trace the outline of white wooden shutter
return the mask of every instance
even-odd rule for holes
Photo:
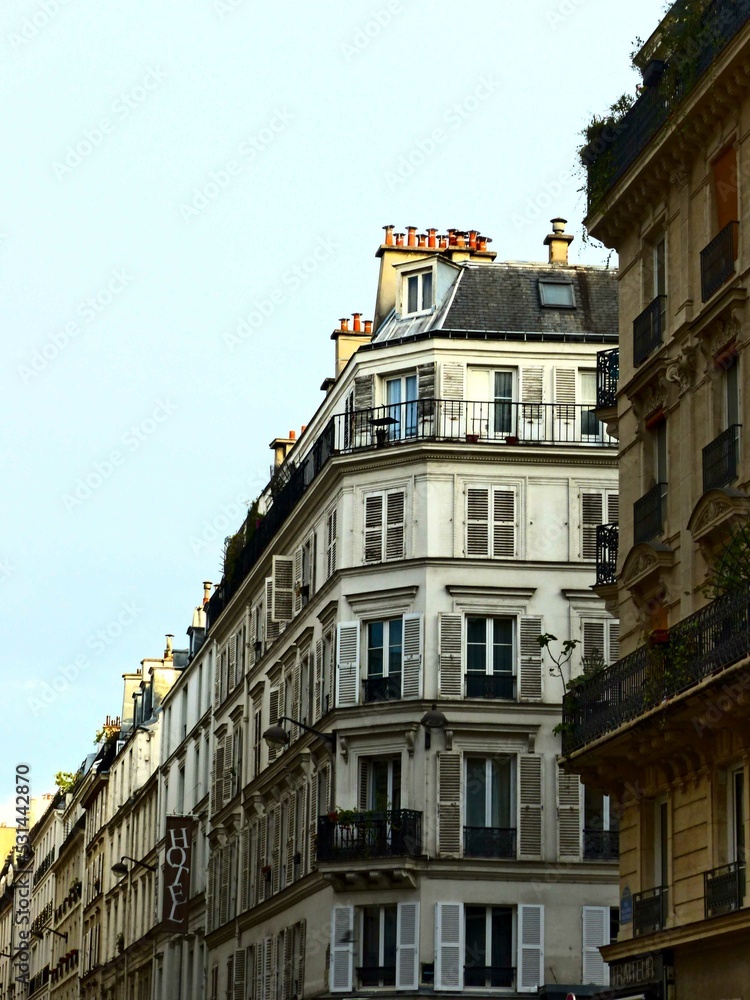
[[[205,905],[206,911],[206,921],[207,929],[209,933],[215,928],[214,916],[215,878],[215,851],[209,847],[210,851],[206,878],[206,901]]]
[[[317,640],[315,647],[314,663],[315,679],[314,704],[314,712],[315,716],[313,723],[318,721],[323,715],[323,646],[322,640]]]
[[[417,990],[419,985],[419,902],[404,902],[398,904],[397,919],[396,990]]]
[[[315,844],[316,842],[319,808],[318,795],[318,776],[317,772],[313,772],[310,782],[308,801],[308,812],[309,816],[308,823],[308,872],[313,870],[316,862]]]
[[[270,577],[265,580],[265,646],[266,650],[279,636],[279,623],[273,617],[273,595],[274,591],[273,578]]]
[[[308,539],[308,577],[307,582],[309,589],[308,599],[312,599],[316,589],[316,575],[317,553],[317,536],[314,529]]]
[[[582,620],[582,654],[584,660],[600,658],[606,662],[605,628],[606,628],[604,619]]]
[[[302,586],[302,547],[300,546],[294,551],[294,570],[293,574],[294,580],[294,615],[298,614],[301,610],[302,606],[302,594],[301,590]]]
[[[292,669],[292,678],[291,682],[292,690],[292,698],[291,715],[293,719],[299,719],[301,714],[301,680],[302,666],[300,658],[297,657]],[[299,738],[300,732],[298,725],[292,723],[291,730],[291,741],[294,742]]]
[[[286,874],[285,885],[291,885],[294,880],[295,871],[294,858],[296,845],[295,840],[296,817],[297,813],[295,799],[294,795],[289,799],[288,810],[288,820],[287,841],[285,847],[285,862]]]
[[[359,684],[360,630],[358,621],[341,623],[337,624],[336,643],[336,707],[350,707],[358,704]]]
[[[234,787],[233,775],[234,763],[234,733],[228,732],[225,739],[224,750],[223,791],[223,803],[225,804],[231,800]]]
[[[581,783],[577,775],[566,774],[558,769],[557,791],[558,799],[557,805],[558,813],[558,857],[560,861],[580,860],[581,854]]]
[[[408,699],[412,698],[421,699],[423,687],[422,676],[423,642],[423,616],[419,614],[404,614],[403,621],[402,699]]]
[[[306,934],[306,920],[303,919],[296,925],[298,929],[297,934],[298,962],[298,979],[295,985],[295,993],[297,1000],[301,1000],[304,996],[305,964]]]
[[[461,853],[462,829],[461,787],[462,783],[462,756],[460,752],[440,751],[437,756],[438,776],[438,853],[440,857],[459,857]]]
[[[211,1000],[218,1000],[219,984],[219,970],[218,965],[214,965],[211,970],[211,977],[210,996]]]
[[[490,489],[485,487],[468,487],[466,493],[466,557],[485,557],[489,556],[490,534],[489,510],[490,506]]]
[[[252,863],[251,854],[251,829],[248,824],[243,831],[241,863],[241,909],[243,912],[247,910],[251,907],[251,894],[250,896]]]
[[[276,623],[286,623],[292,619],[294,608],[294,558],[275,555],[272,559],[272,621]]]
[[[516,495],[514,490],[495,487],[493,491],[493,547],[492,554],[494,558],[514,558],[516,554]]]
[[[257,633],[257,606],[253,605],[250,610],[247,646],[247,658],[248,672],[256,662],[255,645],[258,638]]]
[[[582,934],[583,945],[582,964],[582,977],[581,982],[585,985],[591,984],[605,986],[609,985],[609,970],[600,953],[599,949],[610,944],[610,915],[608,907],[584,906],[582,912],[582,921],[583,925]]]
[[[293,940],[293,928],[289,927],[284,932],[284,960],[283,983],[283,1000],[291,1000],[292,994],[293,952],[294,941]]]
[[[519,905],[518,910],[518,983],[517,988],[519,992],[536,992],[538,988],[544,984],[544,907],[535,905]]]
[[[273,824],[274,834],[271,863],[272,873],[271,882],[273,895],[277,894],[280,890],[281,848],[282,818],[282,807],[278,806],[274,811],[274,820]]]
[[[273,1000],[272,993],[273,949],[274,939],[269,937],[264,940],[263,959],[263,972],[262,976],[264,1000]]]
[[[385,555],[385,560],[396,560],[403,559],[405,555],[405,494],[403,490],[389,491],[386,495]]]
[[[378,493],[365,496],[364,531],[364,563],[380,562],[383,557],[383,520],[384,494]]]
[[[520,642],[520,701],[542,701],[542,650],[538,640],[542,633],[542,618],[534,616],[522,616],[519,622]]]
[[[521,397],[522,403],[543,403],[543,395],[544,369],[540,366],[534,366],[522,369],[521,388]]]
[[[444,362],[441,366],[441,398],[444,400],[463,401],[465,397],[465,374],[466,370],[463,364],[456,362]]]
[[[439,613],[439,648],[438,652],[440,697],[449,698],[461,698],[463,693],[462,688],[462,655],[463,633],[463,618],[462,614],[446,613]]]
[[[620,625],[619,620],[614,619],[607,622],[608,629],[609,649],[609,664],[616,662],[619,658],[619,639]]]
[[[367,757],[360,757],[358,769],[358,807],[362,812],[367,811],[370,805],[369,788],[370,763]]]
[[[234,971],[233,994],[233,1000],[246,1000],[247,993],[246,992],[246,959],[247,955],[245,949],[235,950],[234,957]]]
[[[462,992],[464,983],[464,920],[462,903],[437,902],[435,913],[435,963],[434,982],[436,991],[445,991]]]
[[[234,688],[237,682],[236,673],[237,663],[236,636],[232,635],[229,640],[228,644],[228,668],[227,693],[231,692]]]
[[[619,524],[619,494],[616,492],[609,492],[607,495],[607,523]]]
[[[228,847],[223,847],[220,852],[220,874],[219,897],[219,926],[225,924],[229,918],[230,869],[230,853]]]
[[[576,402],[576,371],[574,368],[556,367],[554,371],[554,381],[555,403],[565,405],[573,406]]]
[[[326,551],[326,579],[330,578],[337,568],[337,511],[335,507],[328,514],[326,525],[326,538],[327,542]]]
[[[276,725],[280,716],[280,693],[279,688],[272,688],[269,693],[269,725],[272,726]],[[268,756],[269,762],[275,760],[280,748],[268,746]]]
[[[601,492],[581,492],[581,558],[585,560],[596,560],[596,527],[603,523],[604,497]]]
[[[519,792],[519,857],[529,859],[539,859],[542,854],[542,757],[534,754],[526,754],[518,756],[519,778],[518,782]]]
[[[223,795],[224,791],[225,763],[225,747],[223,739],[216,748],[214,754],[214,771],[213,780],[214,802],[214,809],[217,810],[221,809],[224,803]]]
[[[354,908],[350,906],[334,906],[332,909],[330,979],[329,986],[330,992],[350,992],[353,988],[354,942]]]

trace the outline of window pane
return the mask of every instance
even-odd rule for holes
[[[512,826],[511,819],[511,762],[508,757],[491,761],[491,814],[489,826],[501,829],[508,829]]]
[[[386,811],[389,799],[388,778],[389,766],[387,761],[373,761],[371,771],[370,808],[376,811]]]
[[[734,778],[734,812],[735,834],[735,860],[745,863],[745,836],[744,813],[744,773],[740,771],[735,773]]]
[[[513,378],[511,372],[495,372],[495,378],[494,395],[495,399],[494,416],[494,431],[498,434],[510,434],[512,429],[512,396]]]
[[[604,829],[604,795],[600,792],[589,788],[585,788],[584,795],[584,828],[588,830],[593,830],[600,831]]]
[[[400,795],[401,789],[401,763],[400,758],[396,758],[392,763],[392,776],[390,800],[390,808],[397,811],[401,809],[401,799]]]
[[[379,945],[380,915],[379,908],[367,908],[363,911],[363,919],[362,965],[371,968],[380,966],[379,955]]]
[[[514,967],[513,954],[513,910],[508,907],[492,907],[491,948],[492,958],[491,965],[494,967],[508,969]]]
[[[368,625],[368,677],[383,676],[383,638],[384,622],[375,622]]]
[[[386,384],[387,396],[387,404],[392,405],[401,404],[401,378],[387,380]],[[398,416],[398,414],[393,415]]]
[[[654,295],[657,296],[666,294],[666,266],[665,241],[662,239],[654,248],[655,259],[654,260],[654,276],[655,280]]]
[[[407,289],[408,293],[407,310],[410,313],[418,311],[418,282],[419,280],[417,275],[412,275],[407,280]]]
[[[486,634],[487,622],[485,618],[467,618],[467,671],[486,672],[487,657],[486,652],[487,638]]]
[[[493,623],[493,673],[513,673],[513,624],[511,619],[495,619]]]
[[[482,759],[468,759],[466,765],[467,784],[466,791],[466,825],[470,827],[486,827],[486,761]]]
[[[465,966],[469,968],[486,967],[486,907],[465,906]]]
[[[432,278],[432,272],[427,272],[422,275],[422,301],[421,308],[426,309],[431,308],[433,304],[433,294],[432,289],[433,285]]]
[[[549,307],[564,307],[571,308],[575,306],[574,292],[572,283],[560,282],[552,282],[539,280],[539,286],[541,305]]]
[[[401,672],[402,660],[402,619],[394,619],[389,622],[389,655],[388,659],[389,667],[389,674],[393,675]]]
[[[384,908],[384,936],[383,965],[387,967],[396,965],[396,942],[397,910],[397,906],[388,906]]]

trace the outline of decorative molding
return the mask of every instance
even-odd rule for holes
[[[732,524],[737,521],[745,521],[750,514],[750,496],[734,488],[712,489],[700,498],[687,522],[688,530],[696,541],[712,543],[717,537],[722,538],[726,537]]]
[[[382,614],[386,609],[389,614],[406,613],[412,610],[416,595],[419,589],[418,584],[413,586],[374,590],[359,594],[346,594],[346,600],[357,617],[368,617],[374,614]]]
[[[698,357],[701,349],[696,345],[686,345],[681,348],[680,356],[668,366],[665,376],[666,381],[676,384],[679,388],[680,396],[692,387],[698,367]]]

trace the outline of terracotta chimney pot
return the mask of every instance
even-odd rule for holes
[[[408,246],[412,247],[416,246],[416,236],[415,236],[417,228],[416,226],[407,226],[408,240]]]
[[[353,319],[353,327],[352,325],[353,332],[361,332],[361,313],[352,313]]]
[[[394,239],[393,235],[395,227],[392,225],[388,225],[383,227],[385,231],[384,244],[387,246],[394,246]]]

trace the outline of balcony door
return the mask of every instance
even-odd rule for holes
[[[386,382],[386,399],[388,406],[387,417],[395,421],[393,424],[387,424],[388,437],[392,440],[397,440],[416,436],[417,430],[417,407],[418,391],[417,376],[413,374],[389,379]]]
[[[745,782],[744,769],[740,768],[731,772],[731,781],[729,790],[730,798],[730,816],[731,820],[730,837],[730,861],[744,865],[746,859],[745,814]]]
[[[584,786],[584,827],[583,832],[584,858],[591,860],[613,860],[618,857],[619,839],[619,826],[617,817],[611,809],[609,797],[593,789]]]
[[[466,669],[466,696],[470,698],[501,698],[511,700],[515,698],[514,653],[514,618],[466,617]]]
[[[365,702],[375,702],[400,699],[402,695],[403,637],[403,619],[398,618],[367,623],[367,677],[365,683]]]
[[[467,757],[466,762],[465,799],[465,837],[464,852],[466,856],[515,857],[513,803],[514,799],[513,776],[513,762],[511,757]]]
[[[361,759],[359,803],[361,810],[379,813],[401,810],[401,757],[385,759]]]

